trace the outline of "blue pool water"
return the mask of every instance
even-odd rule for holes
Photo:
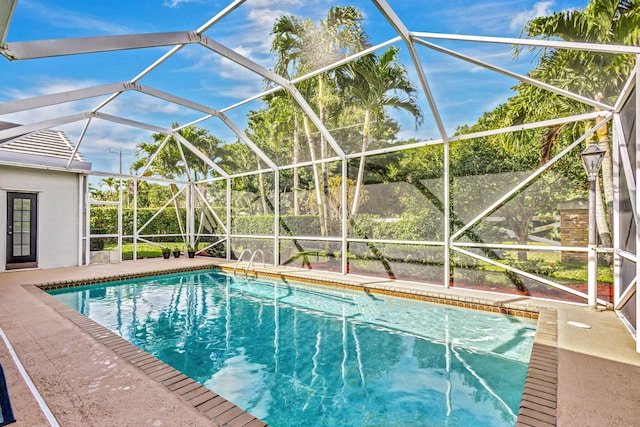
[[[100,285],[50,291],[57,298],[273,426],[514,426],[521,397],[536,324],[531,320],[379,295],[317,286],[262,280],[249,281],[212,270],[123,281]]]

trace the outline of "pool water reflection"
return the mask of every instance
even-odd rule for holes
[[[320,426],[463,425],[486,426],[515,425],[536,325],[531,320],[379,295],[318,286],[237,278],[218,271],[200,271],[51,291],[57,298],[273,426]]]

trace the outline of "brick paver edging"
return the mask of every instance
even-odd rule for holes
[[[475,298],[449,294],[443,294],[436,291],[404,289],[400,287],[381,284],[362,284],[343,278],[336,279],[328,276],[321,279],[314,277],[309,277],[295,272],[289,273],[281,271],[253,270],[254,274],[286,280],[291,280],[314,284],[318,284],[347,289],[388,295],[477,310],[504,314],[533,319],[538,319],[539,308],[535,305],[512,303],[496,303],[492,301],[480,298]],[[234,271],[231,267],[211,264],[154,271],[113,275],[86,279],[77,279],[65,281],[49,282],[35,285],[45,291],[50,290],[105,283],[113,281],[134,279],[138,278],[187,272],[214,269],[228,271]]]
[[[77,279],[65,281],[48,282],[35,285],[37,287],[45,291],[59,289],[91,285],[110,282],[124,280],[155,276],[189,272],[194,271],[220,269],[218,266],[212,265],[200,265],[194,266],[177,268],[164,270],[122,274],[115,274],[110,276],[106,276],[83,279]]]
[[[557,311],[552,309],[541,309],[526,378],[516,426],[520,427],[529,426],[556,426],[558,367],[558,332]]]
[[[335,287],[371,293],[375,293],[453,306],[470,309],[510,315],[533,319],[539,319],[539,306],[528,304],[496,302],[481,298],[443,293],[426,289],[417,290],[403,288],[397,285],[387,285],[383,283],[372,283],[362,284],[342,277],[338,278],[326,277],[320,278],[306,276],[298,272],[289,273],[281,271],[270,271],[256,269],[251,273],[261,276],[276,278],[287,281],[288,280]],[[221,265],[221,269],[228,272],[233,270],[233,268]]]

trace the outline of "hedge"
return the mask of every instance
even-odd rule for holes
[[[117,233],[117,219],[118,211],[117,207],[111,206],[104,206],[106,207],[92,208],[90,219],[90,232],[93,234],[113,234]],[[159,234],[181,234],[174,208],[170,207],[163,209],[153,221],[142,230],[142,234],[156,235]],[[133,209],[123,209],[123,235],[133,235]],[[144,225],[157,211],[157,209],[151,208],[140,208],[138,211],[138,227]],[[180,210],[182,218],[186,218],[186,212],[184,208]]]
[[[365,214],[359,215],[356,222],[356,228],[360,233],[351,232],[349,237],[358,238],[401,240],[439,240],[443,235],[441,218],[435,215],[424,214],[420,215],[405,215],[395,222],[383,222],[378,216]],[[274,234],[274,217],[270,214],[265,215],[243,215],[234,217],[232,221],[231,233],[236,234],[265,236],[270,236]],[[281,235],[304,236],[321,236],[320,223],[318,216],[312,215],[282,215],[279,222]],[[117,208],[111,205],[92,209],[90,224],[92,234],[115,234],[117,230]],[[180,234],[174,207],[167,207],[143,230],[141,234],[149,235]],[[123,235],[133,235],[133,209],[123,209]],[[155,208],[139,208],[138,213],[138,226],[142,225],[157,212]],[[339,237],[341,233],[340,222],[333,220],[330,225],[330,236]],[[187,216],[185,209],[181,207],[180,211],[183,219]],[[207,230],[208,235],[212,230]]]

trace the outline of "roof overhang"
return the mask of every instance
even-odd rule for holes
[[[48,157],[29,154],[4,151],[0,151],[0,165],[9,165],[34,168],[55,169],[59,169],[68,172],[72,172],[76,173],[81,172],[90,172],[92,166],[91,162],[74,160],[71,164],[69,169],[66,168],[68,161],[65,159]]]

